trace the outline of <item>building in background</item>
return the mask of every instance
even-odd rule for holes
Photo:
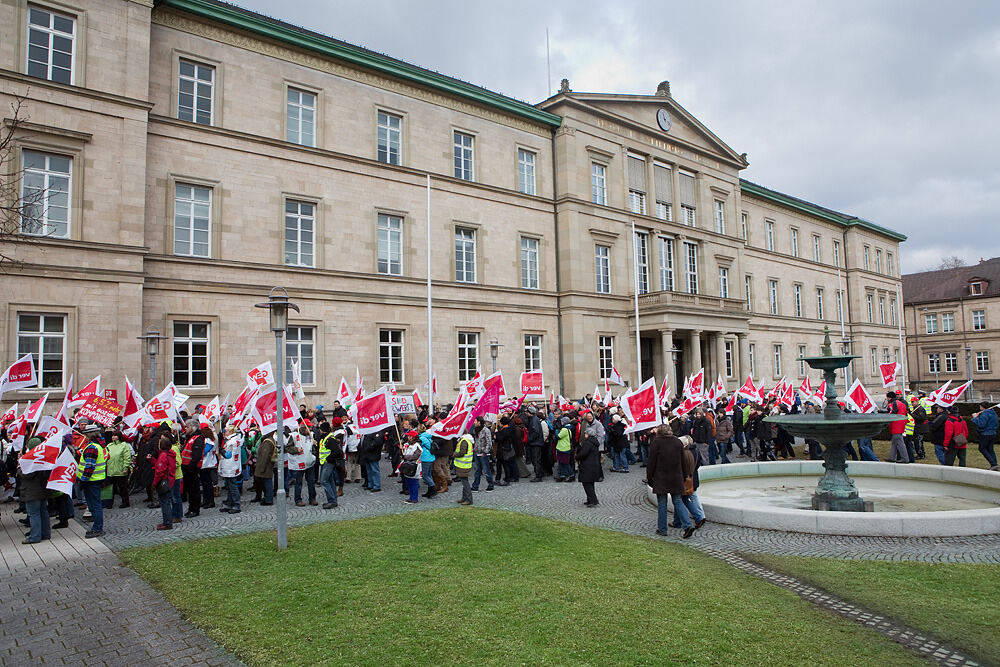
[[[16,246],[23,266],[2,278],[5,331],[0,341],[3,360],[35,351],[44,387],[57,392],[74,376],[119,385],[126,374],[146,390],[149,362],[137,337],[152,325],[168,337],[157,359],[156,386],[172,381],[197,401],[240,389],[245,372],[273,352],[265,314],[252,308],[273,285],[284,285],[302,310],[289,323],[287,356],[299,360],[308,401],[329,404],[340,380],[358,368],[368,389],[393,381],[401,390],[420,389],[427,380],[426,271],[429,251],[434,302],[433,359],[443,401],[480,367],[491,369],[491,346],[510,387],[521,371],[543,369],[547,391],[579,396],[616,368],[629,380],[670,375],[672,387],[698,366],[727,378],[802,378],[806,370],[798,356],[818,353],[825,324],[860,357],[852,372],[874,382],[879,361],[898,357],[899,233],[739,179],[748,162],[674,100],[666,81],[651,95],[575,93],[566,82],[557,94],[536,106],[215,0],[80,0],[57,3],[16,1],[0,4],[0,101],[7,107],[15,93],[26,98],[11,170],[23,170],[24,194],[47,193],[39,220],[25,226],[36,242]],[[28,391],[3,397],[20,401],[38,392]]]

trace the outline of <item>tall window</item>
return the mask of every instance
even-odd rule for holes
[[[377,269],[379,273],[390,275],[402,275],[402,217],[379,214],[377,220]]]
[[[479,334],[476,332],[458,332],[458,369],[460,382],[465,382],[471,379],[476,373],[478,368]]]
[[[741,237],[744,243],[748,242],[748,212],[741,212]]]
[[[539,289],[539,243],[537,239],[528,237],[521,237],[520,241],[521,261],[521,282],[522,288],[529,289]]]
[[[524,368],[525,372],[532,372],[542,370],[542,336],[535,334],[524,334]]]
[[[177,183],[175,187],[174,230],[174,254],[186,256],[205,257],[210,256],[210,226],[212,199],[212,192],[209,188]]]
[[[779,315],[778,289],[778,281],[771,279],[768,283],[769,312],[773,315]]]
[[[679,170],[680,194],[682,213],[682,223],[693,228],[696,224],[696,179],[695,174]]]
[[[403,342],[404,330],[394,329],[379,329],[379,357],[380,383],[404,383],[404,378],[404,347]],[[459,351],[461,352],[462,333],[459,333]],[[470,334],[476,336],[478,334]]]
[[[887,261],[886,263],[887,275],[892,276],[894,275],[894,269],[893,252],[887,252],[886,257]]]
[[[879,310],[879,323],[883,325],[886,324],[886,304],[884,296],[879,296],[879,302],[878,306]]]
[[[798,345],[798,358],[797,362],[798,368],[798,373],[799,377],[804,377],[806,374],[806,363],[803,359],[806,354],[806,345]]]
[[[765,221],[765,246],[768,251],[774,251],[774,221]]]
[[[594,204],[607,205],[606,178],[606,168],[604,165],[594,162],[591,166],[592,201]]]
[[[821,320],[825,319],[824,308],[824,288],[817,288],[816,291],[817,313],[817,319]]]
[[[401,165],[401,130],[402,120],[400,116],[381,111],[377,115],[377,159],[381,162],[396,165]]]
[[[870,270],[870,247],[866,245],[863,248],[863,266],[866,271]]]
[[[836,308],[837,320],[843,322],[844,318],[843,303],[843,294],[842,290],[838,289],[836,295]]]
[[[714,200],[714,211],[715,229],[716,233],[722,234],[726,234],[725,217],[725,202],[720,200]]]
[[[27,57],[26,72],[30,76],[71,85],[74,81],[74,56],[76,20],[71,16],[29,5],[28,10]]]
[[[747,312],[753,312],[753,299],[752,280],[752,276],[748,275],[745,275],[745,290],[746,308]]]
[[[314,267],[314,247],[315,205],[311,203],[286,199],[285,216],[285,264],[291,266]]]
[[[791,253],[793,257],[799,257],[799,246],[798,231],[796,228],[792,228],[790,231]]]
[[[672,174],[670,167],[661,163],[654,162],[654,183],[656,202],[656,216],[663,220],[672,221],[672,194],[671,190]]]
[[[748,347],[748,362],[749,368],[751,375],[756,375],[755,358],[756,358],[755,347],[755,343],[750,343]]]
[[[883,355],[882,359],[883,363],[888,363],[891,361],[890,350],[888,347],[884,347],[883,350]]]
[[[596,292],[605,294],[610,293],[610,247],[598,244],[595,247],[595,274]]]
[[[659,242],[660,289],[664,291],[674,291],[675,287],[674,280],[674,246],[673,239],[660,236]]]
[[[639,294],[646,294],[649,290],[648,244],[648,234],[643,232],[635,232],[634,237],[634,245],[636,272],[636,284]]]
[[[941,333],[954,333],[955,329],[955,318],[953,313],[943,313],[941,316]]]
[[[725,376],[731,379],[734,375],[734,344],[731,340],[724,343],[724,355]]]
[[[868,323],[874,323],[874,298],[873,294],[869,293],[866,296],[867,311]]]
[[[173,322],[173,383],[180,387],[207,387],[209,383],[208,369],[209,365],[209,323],[203,322]]]
[[[875,249],[876,267],[876,272],[882,274],[882,249]]]
[[[728,267],[719,267],[719,289],[721,298],[729,298],[729,290]]]
[[[929,373],[936,374],[941,372],[940,353],[929,353],[928,356],[928,369]]]
[[[925,330],[927,334],[934,334],[938,333],[938,321],[936,315],[925,315]]]
[[[820,249],[821,245],[820,238],[817,234],[812,236],[813,248],[813,260],[817,263],[821,261],[821,251]]]
[[[602,380],[611,378],[614,362],[614,337],[601,335],[599,339],[599,379]]]
[[[878,352],[877,348],[873,347],[870,350],[871,372],[872,375],[879,375],[878,362]]]
[[[990,368],[989,351],[976,351],[976,370],[980,372],[989,372]]]
[[[456,282],[476,283],[476,233],[474,229],[457,228],[455,232],[455,252]]]
[[[897,326],[897,301],[894,296],[890,298],[890,309],[889,307],[890,322],[892,326]]]
[[[802,285],[794,284],[793,289],[794,311],[795,317],[799,318],[803,317],[802,298]]]
[[[17,333],[18,358],[30,353],[35,367],[37,377],[41,388],[62,388],[64,379],[66,319],[64,315],[29,313],[19,313],[17,319],[18,326]]]
[[[778,377],[782,375],[782,344],[773,344],[773,376]]]
[[[23,172],[21,187],[21,195],[23,204],[20,231],[25,234],[64,238],[69,238],[71,218],[70,202],[72,158],[26,149],[22,151]]]
[[[840,261],[840,243],[837,241],[833,241],[833,252],[834,266],[839,267],[841,266]]]
[[[288,87],[286,109],[286,140],[289,142],[310,147],[315,146],[316,95],[309,92]]]
[[[947,373],[958,373],[958,368],[957,353],[952,352],[944,353],[944,358],[945,366],[944,371]]]
[[[212,125],[214,116],[214,67],[182,59],[179,62],[178,95],[178,119],[206,125]]]
[[[627,161],[628,194],[629,208],[633,213],[642,214],[646,214],[646,160],[641,157],[629,154]]]
[[[684,242],[685,268],[686,286],[688,294],[698,294],[698,267],[697,244],[689,242]]]
[[[536,195],[535,163],[536,161],[536,156],[534,152],[518,149],[518,186],[519,192],[531,195]]]
[[[986,323],[985,310],[972,310],[973,330],[978,331],[986,330]]]
[[[294,361],[298,362],[302,385],[315,385],[315,327],[297,326],[288,326],[286,333],[286,355],[288,362]],[[293,380],[290,364],[286,369],[286,383],[291,384]]]
[[[453,136],[454,148],[454,176],[463,180],[474,181],[474,136],[456,131]]]

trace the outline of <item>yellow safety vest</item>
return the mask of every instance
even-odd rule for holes
[[[84,479],[84,465],[81,464],[78,468],[78,478],[82,481],[95,482],[102,481],[106,478],[107,456],[104,447],[96,443],[93,443],[97,450],[97,458],[93,473],[86,479]]]
[[[459,443],[465,442],[467,445],[467,451],[465,455],[460,457],[457,454],[458,449],[456,447],[456,455],[454,459],[454,464],[456,468],[467,469],[471,469],[473,465],[473,446],[474,442],[470,435],[465,435],[460,438]]]
[[[328,440],[332,438],[335,439],[340,434],[344,434],[346,435],[343,429],[339,429],[336,431],[332,432],[326,436],[320,441],[318,451],[318,457],[320,465],[326,464],[328,458],[333,451],[331,447],[328,444]]]
[[[907,421],[904,432],[904,435],[910,436],[914,434],[915,421],[912,415],[907,414]]]

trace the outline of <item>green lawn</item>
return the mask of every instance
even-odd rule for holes
[[[753,559],[769,567],[810,582],[834,594],[881,613],[897,619],[971,654],[986,664],[1000,664],[1000,565],[937,563],[851,561],[754,555]]]
[[[454,508],[292,528],[288,552],[278,554],[270,532],[128,550],[121,557],[164,594],[188,618],[240,658],[252,664],[503,664],[797,665],[924,664],[900,646],[871,631],[811,606],[791,593],[737,571],[720,561],[667,542],[522,515],[478,508]]]
[[[979,451],[976,443],[970,442],[967,447],[966,461],[967,467],[983,469],[989,469],[989,464]],[[882,461],[889,461],[889,456],[891,448],[891,442],[887,440],[873,440],[873,449],[878,457]],[[928,441],[924,443],[925,453],[925,458],[914,462],[918,464],[923,464],[940,465],[934,453],[934,445]],[[955,465],[958,466],[957,459]]]

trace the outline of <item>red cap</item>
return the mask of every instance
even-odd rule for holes
[[[341,417],[333,417],[330,421],[331,427],[337,427],[343,424]]]
[[[419,435],[417,431],[413,430],[408,430],[404,435],[407,437],[418,437]]]

